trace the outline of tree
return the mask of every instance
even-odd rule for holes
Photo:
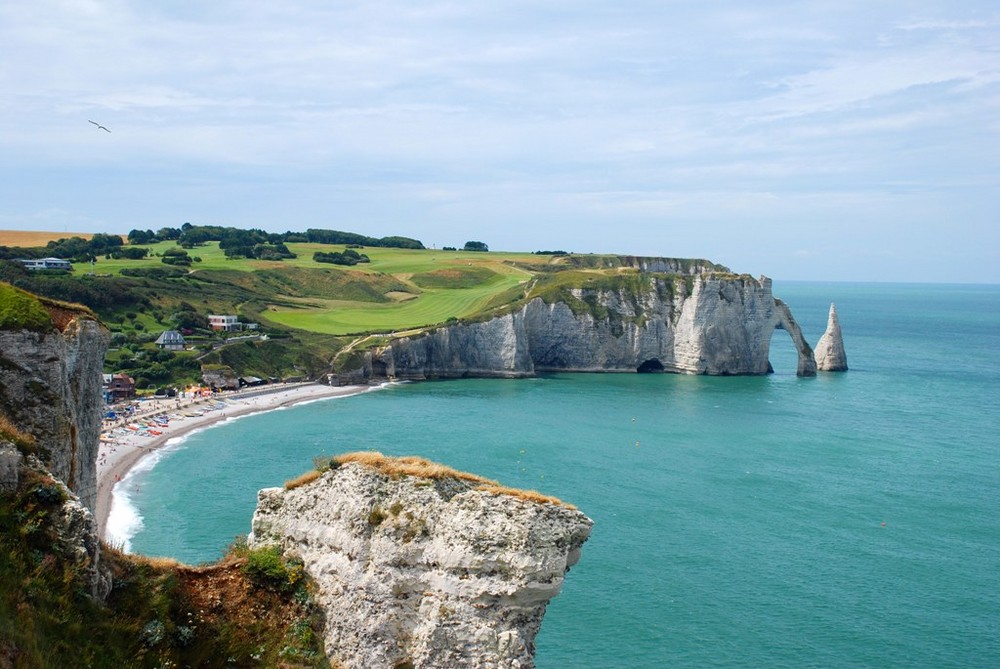
[[[122,238],[118,235],[111,235],[103,233],[95,233],[89,241],[91,252],[95,254],[104,254],[123,245]]]
[[[125,247],[123,248],[117,248],[111,251],[110,256],[116,259],[122,258],[127,259],[134,259],[136,260],[145,258],[148,255],[149,249],[140,247]]]
[[[128,233],[127,237],[129,244],[138,245],[152,243],[155,239],[155,235],[152,230],[145,230],[133,229]]]
[[[207,329],[209,325],[207,317],[199,314],[192,309],[183,309],[173,314],[170,318],[176,329]]]
[[[182,232],[179,228],[163,227],[156,232],[156,238],[163,241],[176,240],[180,238]]]
[[[462,250],[468,251],[485,252],[489,252],[488,246],[484,243],[480,241],[467,241],[464,246]]]
[[[210,232],[204,228],[200,228],[192,227],[185,231],[181,236],[179,242],[184,248],[191,248],[205,243],[210,240],[211,236]]]

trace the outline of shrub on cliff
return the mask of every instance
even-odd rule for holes
[[[304,574],[302,564],[287,561],[283,558],[280,547],[270,546],[248,551],[243,571],[252,582],[265,587],[273,587],[279,590],[289,592],[295,590],[303,580]]]
[[[190,568],[169,560],[126,555],[104,546],[101,561],[112,572],[114,587],[104,605],[91,598],[81,564],[61,542],[58,507],[65,493],[45,473],[22,470],[19,488],[14,493],[0,494],[0,667],[91,667],[95,669],[185,667],[216,669],[261,667],[316,668],[329,666],[323,654],[319,613],[310,605],[300,569],[297,589],[254,587],[242,570],[242,560],[228,557],[218,564]],[[285,566],[284,583],[295,567]]]

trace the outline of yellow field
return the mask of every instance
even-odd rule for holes
[[[0,230],[0,246],[19,247],[32,247],[45,246],[48,242],[76,236],[86,239],[90,239],[93,235],[92,233],[58,232],[26,231],[16,231]]]

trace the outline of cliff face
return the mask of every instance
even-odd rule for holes
[[[548,601],[560,592],[567,569],[576,563],[593,522],[582,513],[561,503],[541,501],[482,486],[479,481],[443,476],[398,475],[358,462],[350,462],[295,490],[267,489],[260,492],[250,542],[252,546],[280,544],[286,554],[300,558],[319,589],[316,598],[326,614],[325,645],[331,664],[349,669],[438,668],[464,667],[508,669],[533,667],[534,643]]]
[[[88,311],[40,300],[24,292],[5,287],[2,295],[5,311],[0,328],[0,415],[20,433],[19,439],[33,440],[30,450],[38,454],[24,457],[14,445],[0,443],[0,494],[15,494],[21,479],[45,482],[40,493],[58,501],[51,513],[43,514],[52,536],[51,551],[74,565],[93,596],[103,599],[110,591],[111,581],[101,566],[97,524],[92,512],[96,499],[96,469],[102,405],[101,386],[103,359],[111,335]]]
[[[472,377],[515,377],[533,375],[533,362],[529,352],[523,314],[510,314],[481,323],[441,328],[424,336],[396,340],[376,356],[376,363],[387,376],[405,379]]]
[[[799,353],[797,373],[802,376],[815,375],[816,365],[812,351],[786,305],[772,296],[770,279],[707,273],[688,279],[649,274],[638,291],[635,283],[611,288],[572,288],[562,300],[533,299],[516,312],[484,322],[443,327],[424,336],[397,340],[373,353],[373,368],[391,377],[404,379],[449,378],[468,376],[529,376],[540,371],[661,371],[696,374],[723,375],[766,374],[770,369],[768,354],[771,337],[776,328],[788,331]]]
[[[0,410],[25,432],[34,437],[45,466],[74,492],[88,508],[93,509],[96,499],[96,465],[101,423],[103,357],[111,337],[107,330],[89,315],[63,313],[52,330],[41,332],[26,330],[0,330]]]

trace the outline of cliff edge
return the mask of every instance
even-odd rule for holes
[[[316,598],[326,615],[324,644],[331,663],[348,669],[486,667],[498,669],[533,668],[534,644],[548,601],[560,592],[567,570],[577,562],[593,522],[577,509],[537,493],[509,490],[474,475],[465,474],[416,458],[389,459],[376,453],[358,453],[334,459],[333,468],[303,484],[261,490],[253,520],[250,546],[280,545],[287,556],[299,558],[319,589]]]

